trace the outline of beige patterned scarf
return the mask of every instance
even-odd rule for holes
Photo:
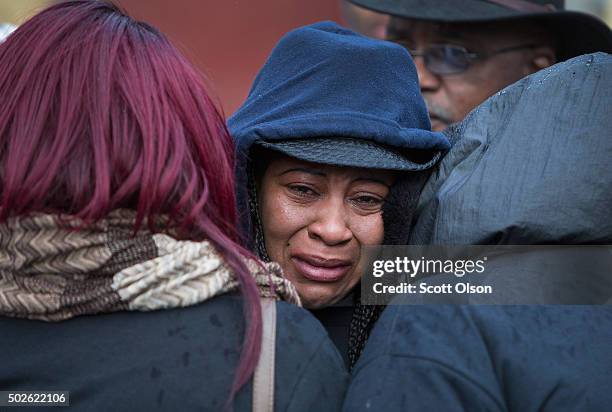
[[[78,227],[79,223],[60,222],[57,216],[40,214],[25,218],[14,218],[0,225],[0,315],[50,321],[58,321],[81,315],[130,310],[145,311],[191,306],[238,288],[238,282],[229,266],[209,242],[180,241],[164,234],[153,234],[143,229],[134,236],[133,230],[135,215],[133,211],[117,210],[98,223],[79,230],[70,230],[67,226]],[[261,296],[285,300],[299,305],[300,301],[294,286],[283,277],[280,267],[274,263],[261,266],[248,259],[247,264],[259,288]]]

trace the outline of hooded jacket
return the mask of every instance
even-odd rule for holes
[[[443,134],[432,132],[424,101],[419,91],[416,71],[408,52],[397,44],[367,38],[330,22],[322,22],[294,30],[282,38],[257,76],[245,102],[229,120],[228,125],[236,144],[237,156],[236,174],[238,203],[241,211],[241,227],[250,247],[258,252],[262,259],[267,259],[258,216],[257,196],[253,179],[252,150],[259,142],[308,138],[343,137],[365,140],[396,149],[420,159],[419,171],[403,173],[391,189],[383,211],[386,244],[404,244],[407,240],[407,231],[399,229],[410,225],[420,190],[431,168],[450,145]],[[352,348],[361,347],[368,332],[361,327],[364,321],[353,317],[355,324]],[[335,323],[346,324],[350,321],[345,318]],[[345,342],[339,345],[342,351],[348,346]]]
[[[591,244],[612,245],[612,170],[609,108],[612,103],[612,57],[602,52],[575,58],[534,74],[504,89],[477,108],[461,123],[447,132],[456,143],[424,187],[416,224],[411,236],[412,242],[427,244],[559,244],[568,247]],[[590,293],[583,297],[586,306],[511,306],[453,305],[391,306],[383,313],[353,374],[344,409],[348,411],[368,410],[371,405],[385,404],[387,410],[455,410],[522,411],[609,410],[612,400],[609,384],[612,368],[612,311],[609,304],[611,277],[609,269],[606,276],[590,286]],[[496,276],[509,281],[509,285],[522,283],[524,292],[539,298],[538,293],[549,286],[541,277],[554,280],[560,262],[516,258],[508,259]],[[588,281],[579,271],[567,289]],[[561,290],[555,296],[559,303],[566,303],[567,294]]]

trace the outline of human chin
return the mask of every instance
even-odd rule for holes
[[[436,132],[440,132],[444,130],[448,127],[448,123],[434,116],[430,116],[431,122],[431,127],[432,131]]]
[[[312,283],[304,283],[295,285],[304,307],[310,309],[318,309],[330,306],[338,302],[347,295],[351,288],[346,285],[335,285],[310,282]]]

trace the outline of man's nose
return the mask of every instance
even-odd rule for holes
[[[432,72],[427,68],[423,56],[415,56],[413,57],[417,72],[419,81],[419,84],[421,92],[429,92],[434,91],[438,89],[440,85],[440,77]]]
[[[316,215],[316,219],[308,227],[308,233],[311,238],[320,240],[329,246],[343,245],[349,242],[352,238],[353,234],[349,226],[349,218],[348,213],[344,208],[344,203],[343,199],[338,199],[328,198],[319,208]]]

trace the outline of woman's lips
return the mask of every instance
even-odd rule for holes
[[[320,282],[333,282],[339,280],[347,274],[352,266],[351,261],[339,259],[328,259],[316,256],[306,255],[293,255],[291,259],[297,271],[304,277],[310,280]]]

